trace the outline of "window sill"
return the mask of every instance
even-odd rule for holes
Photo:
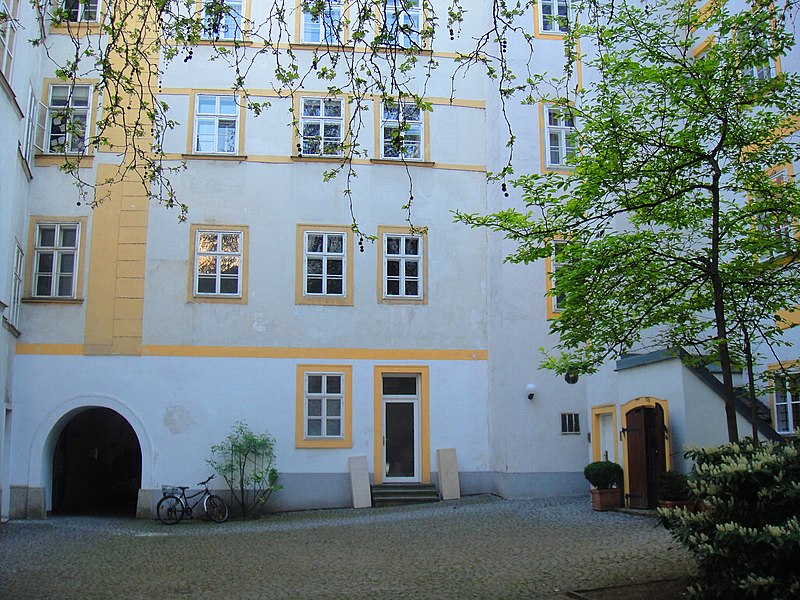
[[[348,159],[343,155],[338,156],[330,155],[321,156],[317,155],[306,156],[302,155],[296,155],[289,158],[294,162],[312,162],[335,163],[341,163]]]
[[[193,295],[189,301],[200,304],[246,304],[247,302],[246,298],[239,296],[216,296],[208,295],[210,296]]]
[[[543,171],[548,172],[558,173],[565,174],[574,174],[574,167],[564,166],[566,165],[548,165],[543,166]]]
[[[301,439],[303,440],[298,440],[295,445],[296,448],[313,449],[331,449],[352,448],[352,443],[349,439],[343,438],[316,438],[312,439],[308,438]]]
[[[184,160],[218,160],[225,161],[242,162],[247,160],[247,155],[216,153],[185,153],[181,155]]]
[[[20,300],[27,304],[56,304],[79,305],[83,303],[83,299],[64,298],[52,297],[25,297]]]
[[[55,35],[98,35],[102,33],[103,29],[103,25],[96,21],[79,21],[75,22],[70,22],[57,25],[51,25],[49,29],[49,33]]]
[[[0,86],[6,94],[11,102],[12,107],[17,114],[18,118],[24,118],[24,114],[21,108],[18,103],[15,95],[13,90],[4,73],[0,72]]]
[[[395,165],[431,167],[435,165],[435,162],[415,159],[389,158],[376,158],[370,159],[370,163],[375,164]]]
[[[401,304],[406,305],[427,305],[427,298],[423,297],[422,298],[398,297],[383,297],[379,299],[379,303],[384,304],[393,305],[397,305]]]
[[[21,332],[3,316],[3,326],[16,338],[20,338]]]
[[[253,45],[252,40],[248,39],[216,39],[218,40],[212,39],[204,38],[198,41],[198,46],[213,46],[236,47],[249,47]]]
[[[77,154],[37,154],[34,159],[34,166],[40,167],[55,166],[62,166],[68,161],[78,161],[78,168],[91,168],[93,164],[94,155],[86,155],[82,156]]]
[[[304,295],[296,300],[296,305],[323,306],[353,306],[353,301],[351,297],[342,296],[308,295]]]

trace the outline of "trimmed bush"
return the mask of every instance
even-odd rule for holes
[[[698,579],[689,589],[691,598],[728,600],[735,598],[749,598],[761,600],[786,600],[800,598],[800,523],[800,440],[796,437],[785,442],[755,443],[750,439],[716,448],[688,450],[686,457],[694,461],[693,473],[689,478],[690,491],[701,502],[702,510],[696,513],[680,508],[658,510],[661,522],[698,560]]]
[[[596,461],[587,465],[584,470],[584,475],[591,485],[598,489],[609,489],[621,487],[623,482],[623,470],[619,464],[609,461]]]

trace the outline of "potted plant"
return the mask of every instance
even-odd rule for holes
[[[603,511],[623,507],[623,471],[620,465],[609,460],[591,462],[584,468],[584,475],[591,485],[592,505],[593,510]]]
[[[691,497],[691,490],[688,484],[688,479],[686,475],[677,471],[664,471],[659,474],[658,479],[658,501],[659,507],[666,508],[685,507],[690,508],[694,508],[694,501]]]

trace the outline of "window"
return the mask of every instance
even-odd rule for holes
[[[352,367],[345,365],[297,365],[297,384],[298,392],[297,401],[296,446],[308,448],[348,448],[352,446],[351,425]]]
[[[301,140],[301,152],[303,156],[341,156],[343,152],[343,132],[344,128],[343,115],[343,100],[332,98],[301,98],[300,134]]]
[[[204,9],[204,29],[202,35],[203,39],[221,40],[223,41],[240,39],[242,31],[241,21],[242,17],[243,4],[242,0],[224,0],[224,2],[210,2],[205,4]]]
[[[776,254],[782,254],[787,251],[789,251],[794,240],[795,230],[792,222],[786,222],[787,215],[783,214],[765,213],[759,215],[757,219],[757,226],[761,231],[776,237],[784,249]],[[786,185],[789,175],[788,169],[784,168],[776,171],[770,175],[770,180],[774,186]],[[777,253],[773,252],[773,256]]]
[[[579,413],[561,413],[561,434],[580,434]]]
[[[344,294],[345,262],[345,234],[329,232],[305,232],[304,282],[304,293],[308,295],[329,295],[340,296]]]
[[[238,118],[239,108],[235,96],[225,96],[198,94],[196,98],[195,133],[194,152],[202,153],[236,154],[238,146]]]
[[[23,282],[24,256],[22,248],[18,244],[15,246],[14,269],[12,276],[12,283],[10,303],[6,319],[16,330],[19,326],[19,311],[22,294]]]
[[[99,0],[65,0],[63,5],[64,9],[67,13],[66,20],[69,22],[75,22],[98,21],[98,10]]]
[[[419,106],[412,102],[385,102],[382,108],[381,143],[381,158],[397,158],[419,160],[423,158],[422,135],[423,129],[422,112]]]
[[[414,234],[385,233],[383,237],[382,279],[383,287],[383,299],[409,299],[416,300],[423,299],[423,236]]]
[[[385,29],[389,44],[399,46],[403,48],[420,48],[421,14],[420,0],[385,0]]]
[[[341,44],[342,38],[342,18],[343,2],[339,0],[305,0],[303,4],[301,40],[306,43],[323,43],[331,45]]]
[[[574,117],[566,112],[562,107],[545,106],[545,141],[546,163],[547,167],[565,167],[568,163],[568,159],[576,150],[574,139],[575,125]]]
[[[15,39],[18,25],[16,20],[18,4],[19,0],[0,0],[0,15],[4,15],[3,19],[0,19],[0,72],[6,79],[10,81]]]
[[[540,30],[544,33],[561,33],[566,32],[568,28],[569,10],[569,4],[568,0],[539,0],[540,22]]]
[[[561,260],[560,251],[567,243],[562,240],[554,240],[553,245],[553,255],[548,259],[549,263],[546,270],[548,278],[546,288],[549,292],[556,289],[558,271],[565,263]],[[566,297],[564,293],[557,293],[549,297],[550,303],[548,307],[548,317],[552,317],[563,310]]]
[[[41,298],[63,298],[68,299],[75,298],[78,260],[78,251],[80,235],[80,223],[76,222],[52,223],[40,222],[36,224],[35,232],[32,295]]]
[[[800,427],[800,373],[790,373],[788,374],[775,377],[774,415],[775,425],[775,429],[778,433],[785,434],[791,434],[795,428]]]
[[[244,251],[244,230],[210,230],[197,228],[195,232],[194,277],[194,292],[195,296],[220,297],[242,297],[242,278]]]
[[[49,92],[46,151],[50,153],[82,153],[85,149],[91,92],[91,85],[51,85]]]

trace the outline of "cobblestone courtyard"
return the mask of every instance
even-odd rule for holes
[[[486,495],[430,505],[378,509],[309,511],[274,515],[258,521],[217,524],[192,520],[170,528],[154,521],[101,517],[56,517],[43,521],[13,521],[0,526],[0,596],[10,599],[245,598],[387,598],[483,599],[488,598],[565,599],[568,591],[684,577],[692,571],[692,560],[650,516],[593,512],[587,497],[510,501]]]

